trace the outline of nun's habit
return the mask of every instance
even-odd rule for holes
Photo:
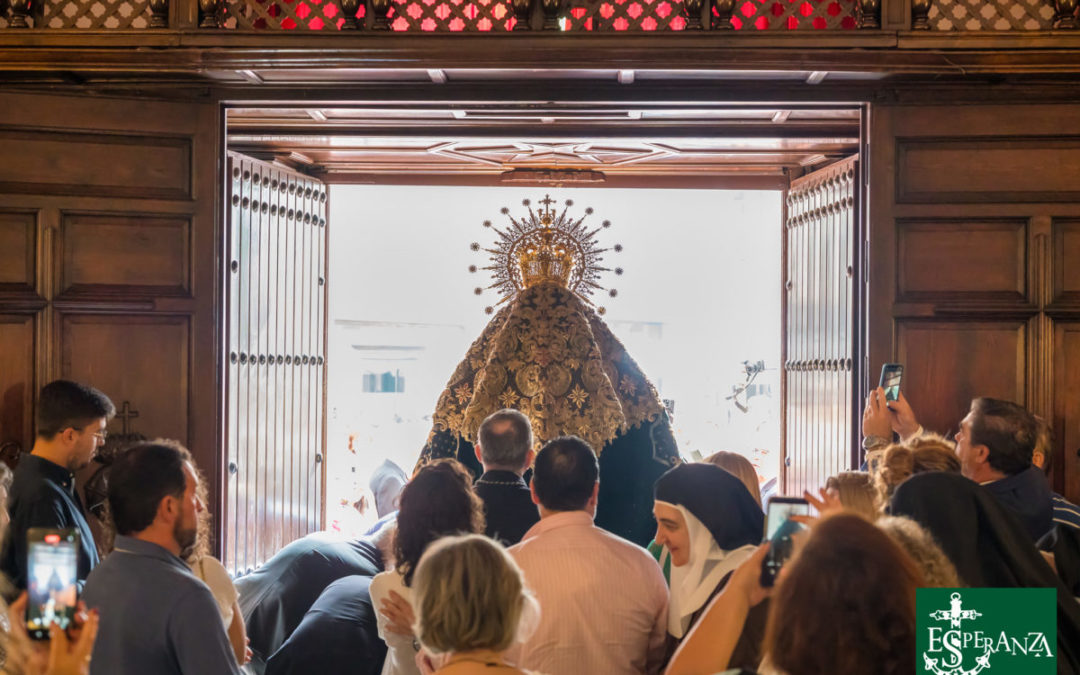
[[[1025,526],[1016,515],[1000,504],[994,496],[983,487],[959,475],[940,472],[931,472],[913,476],[898,487],[890,503],[890,513],[912,518],[928,530],[955,565],[962,580],[972,587],[1048,587],[1057,589],[1058,673],[1068,675],[1080,675],[1080,605],[1064,586],[1034,546]]]
[[[682,464],[667,472],[656,481],[654,489],[655,500],[679,510],[685,521],[689,537],[689,558],[685,566],[671,566],[669,617],[669,648],[673,650],[703,613],[709,602],[723,587],[735,568],[751,555],[764,535],[764,513],[740,480],[721,468],[708,464]],[[751,609],[730,662],[731,666],[756,668],[761,658],[761,647],[768,611],[768,600]],[[665,547],[659,560],[662,567],[669,553]]]

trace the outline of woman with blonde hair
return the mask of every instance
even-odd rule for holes
[[[933,471],[960,473],[960,463],[955,453],[955,444],[939,434],[924,433],[903,443],[890,445],[883,453],[875,471],[875,482],[882,504],[887,503],[897,486],[913,475]]]
[[[500,544],[481,535],[448,536],[430,545],[422,557],[412,579],[417,617],[414,631],[424,652],[432,656],[431,664],[440,663],[433,672],[443,675],[528,675],[504,659],[503,652],[530,637],[539,620],[539,605],[525,585],[521,570]]]
[[[719,451],[705,458],[704,462],[714,465],[730,473],[740,480],[760,507],[762,503],[759,478],[751,462],[744,456],[737,453],[725,451]]]
[[[852,471],[847,471],[828,478],[825,487],[826,493],[837,498],[846,510],[853,512],[873,522],[878,518],[880,511],[876,492],[869,473]]]
[[[936,542],[931,534],[914,520],[901,516],[883,516],[874,523],[909,555],[922,572],[926,587],[939,588],[954,588],[964,586],[954,565]]]

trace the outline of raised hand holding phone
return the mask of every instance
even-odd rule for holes
[[[79,544],[79,535],[76,529],[62,529],[30,528],[27,533],[27,587],[28,597],[26,607],[25,619],[28,636],[35,640],[49,639],[50,628],[54,623],[63,631],[73,626],[78,602],[77,571],[77,559]]]

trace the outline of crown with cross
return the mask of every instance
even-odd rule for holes
[[[521,204],[528,209],[528,215],[516,219],[505,206],[501,211],[511,223],[504,230],[494,226],[490,220],[482,223],[496,232],[497,240],[493,248],[484,248],[476,241],[469,247],[474,251],[483,251],[489,254],[489,266],[469,265],[469,271],[475,273],[482,269],[492,273],[493,282],[487,289],[495,290],[500,296],[499,304],[506,302],[522,290],[543,283],[554,283],[569,289],[591,305],[590,296],[599,291],[606,291],[611,298],[617,296],[617,289],[605,289],[599,282],[602,273],[612,271],[617,275],[624,273],[621,267],[611,269],[601,265],[603,254],[609,251],[621,252],[623,247],[617,244],[610,248],[600,248],[595,237],[602,229],[610,227],[610,221],[604,220],[599,228],[591,229],[583,223],[594,210],[586,207],[583,217],[575,218],[567,214],[574,201],[567,199],[561,212],[552,207],[557,202],[546,195],[539,203],[543,207],[534,210],[527,198]],[[475,287],[474,294],[481,295],[485,288]],[[495,309],[489,305],[485,310],[490,315]],[[600,306],[597,311],[602,314],[606,311]]]

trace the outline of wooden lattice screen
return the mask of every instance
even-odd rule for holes
[[[793,181],[787,197],[785,237],[785,351],[783,368],[785,408],[783,491],[787,494],[801,494],[803,490],[821,487],[828,476],[851,468],[858,456],[854,451],[858,428],[854,421],[857,392],[854,377],[857,351],[855,290],[858,231],[856,220],[856,158],[852,157]]]
[[[31,11],[23,19],[29,28],[107,30],[136,30],[150,28],[154,23],[149,0],[45,0],[39,3],[31,3]],[[12,23],[12,19],[8,17],[8,3],[0,1],[0,29],[9,27]]]
[[[566,0],[560,12],[555,30],[575,32],[680,31],[690,27],[691,19],[686,0]],[[511,0],[391,0],[386,19],[389,30],[400,32],[503,32],[515,30],[517,19],[513,14]],[[856,0],[744,0],[735,3],[733,16],[721,19],[714,6],[712,22],[715,27],[729,26],[737,30],[834,30],[855,28],[857,24]],[[346,19],[340,0],[225,0],[222,26],[229,29],[248,30],[298,30],[337,31],[345,27]],[[364,26],[368,10],[362,1],[355,12],[357,26]]]
[[[288,542],[322,527],[324,480],[324,417],[327,195],[325,185],[297,172],[229,153],[227,307],[226,420],[227,470],[224,494],[224,563],[229,570],[242,574],[256,568]]]
[[[1010,31],[1049,30],[1054,28],[1055,8],[1052,0],[932,0],[927,13],[927,25],[931,30],[942,31]]]

